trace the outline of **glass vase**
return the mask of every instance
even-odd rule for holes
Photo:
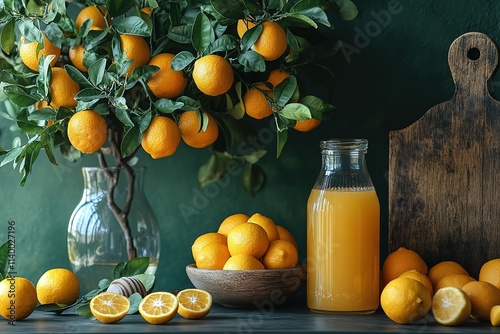
[[[149,257],[149,267],[145,273],[154,274],[158,264],[160,249],[160,237],[158,225],[155,215],[143,192],[143,180],[146,168],[112,168],[82,167],[84,183],[83,196],[70,217],[67,238],[69,259],[73,270],[79,279],[82,286],[87,292],[97,288],[99,280],[105,278],[112,279],[114,266],[119,263],[137,257]]]

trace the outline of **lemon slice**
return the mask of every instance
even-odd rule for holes
[[[128,298],[124,296],[118,294],[107,292],[103,292],[91,299],[90,308],[92,313],[100,322],[105,323],[113,323],[118,321],[125,317],[130,308],[130,302]]]
[[[155,292],[146,296],[141,302],[138,309],[143,318],[148,322],[152,324],[163,324],[173,319],[177,312],[179,304],[177,299],[175,295],[171,293],[167,292]]]
[[[212,297],[210,293],[206,291],[199,289],[186,289],[181,291],[177,294],[177,298],[179,303],[178,311],[177,309],[178,314],[185,318],[192,319],[198,319],[203,317],[207,315],[211,309],[212,303]]]
[[[469,296],[461,289],[454,287],[445,287],[436,291],[433,297],[432,306],[432,310],[435,320],[439,323],[445,325],[458,325],[466,321],[470,317],[471,311],[471,302]]]

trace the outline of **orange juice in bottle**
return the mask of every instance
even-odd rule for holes
[[[310,194],[307,205],[307,305],[311,311],[345,313],[373,313],[379,305],[379,283],[380,207],[377,195],[366,167],[365,158],[367,147],[367,141],[363,139],[335,139],[321,142],[322,156],[322,169]]]

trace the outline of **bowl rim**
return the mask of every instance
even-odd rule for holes
[[[267,272],[277,273],[282,272],[302,271],[305,273],[306,269],[304,264],[297,264],[295,267],[291,268],[276,269],[252,270],[236,270],[230,269],[232,270],[214,269],[203,269],[197,268],[195,263],[191,263],[191,264],[186,265],[186,270],[192,270],[200,272],[220,273],[224,272],[225,273],[242,273]]]

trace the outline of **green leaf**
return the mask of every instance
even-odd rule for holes
[[[302,98],[300,102],[309,108],[313,118],[322,120],[323,119],[330,119],[335,108],[334,106],[314,96],[309,95]]]
[[[191,52],[187,51],[182,51],[177,54],[176,54],[172,60],[171,67],[173,70],[180,71],[184,69],[192,63],[195,59],[195,57]]]
[[[0,33],[0,41],[2,50],[9,55],[12,50],[15,44],[14,39],[15,35],[14,31],[15,27],[15,20],[16,19],[12,18],[4,25]]]
[[[131,16],[121,19],[118,23],[114,23],[113,26],[119,34],[125,34],[136,35],[138,36],[147,37],[151,35],[151,31],[149,27],[145,21],[141,18],[137,16]]]
[[[307,25],[311,26],[316,29],[318,28],[318,25],[312,19],[307,16],[303,14],[290,14],[287,19],[294,19],[307,24]]]
[[[126,109],[120,108],[115,108],[115,113],[116,117],[120,120],[121,123],[128,127],[133,127],[134,125],[134,124],[130,118],[130,117]]]
[[[248,154],[243,155],[244,160],[248,163],[253,164],[255,164],[268,152],[265,150],[260,149],[262,150],[257,150]]]
[[[88,74],[90,82],[95,86],[98,86],[102,81],[103,80],[106,69],[106,59],[102,58],[93,63],[88,69]]]
[[[202,188],[213,182],[218,180],[227,170],[230,163],[237,163],[232,160],[230,155],[225,152],[214,151],[212,155],[207,162],[200,167],[198,173],[198,182]]]
[[[243,9],[240,5],[240,1],[236,1],[232,0],[231,1],[223,0],[211,0],[210,2],[215,11],[225,18],[235,20],[241,19],[245,17],[245,13]]]
[[[240,64],[244,66],[244,71],[247,72],[265,72],[266,68],[266,64],[262,56],[256,52],[252,50],[250,50],[240,54],[237,59]]]
[[[178,43],[182,44],[186,44],[191,43],[192,27],[193,26],[187,25],[178,25],[180,26],[175,26],[168,30],[167,37],[172,40]]]
[[[288,77],[275,87],[273,99],[275,104],[279,106],[285,106],[290,100],[294,95],[297,89],[297,81],[295,76]]]
[[[65,65],[64,67],[71,78],[80,85],[89,86],[91,85],[90,81],[75,67],[71,65]]]
[[[140,275],[135,275],[133,276],[141,281],[145,287],[146,291],[148,292],[153,288],[155,281],[155,275],[151,274],[138,274]]]
[[[25,43],[33,42],[36,41],[42,43],[43,41],[43,35],[40,29],[39,29],[34,25],[33,21],[27,18],[24,19],[19,21],[17,21],[17,27],[20,32],[20,36],[24,36],[25,40]]]
[[[115,17],[126,14],[135,4],[135,1],[125,0],[107,0],[106,3],[107,12],[113,17]]]
[[[162,99],[157,100],[154,105],[157,110],[161,113],[168,114],[173,112],[176,110],[180,109],[185,105],[181,102],[179,102],[173,101],[169,99],[162,98]]]
[[[24,149],[24,147],[15,147],[8,151],[3,160],[0,164],[0,168],[1,167],[17,159],[19,155],[23,153]]]
[[[137,291],[130,296],[128,298],[130,302],[130,307],[127,313],[128,314],[134,314],[138,311],[139,305],[140,304],[142,300],[142,297]]]
[[[215,33],[213,29],[209,18],[201,11],[196,17],[193,27],[192,32],[192,44],[195,49],[200,53],[205,54],[208,48],[215,40]]]
[[[15,104],[21,107],[25,107],[30,106],[38,102],[37,98],[25,92],[21,87],[17,86],[11,86],[13,85],[4,87],[4,92],[10,101]]]
[[[147,257],[140,257],[131,260],[127,262],[121,271],[121,276],[129,277],[132,276],[145,273],[145,272],[149,266],[149,258]]]
[[[57,115],[57,110],[53,108],[42,108],[31,112],[28,116],[28,120],[55,120]]]
[[[285,129],[286,130],[278,131],[277,134],[277,157],[279,157],[286,143],[288,135],[288,131]]]
[[[299,103],[290,103],[286,105],[285,106],[285,107],[279,111],[279,114],[289,119],[298,120],[306,120],[311,118],[312,117],[311,112],[309,108],[303,104]]]
[[[182,103],[183,105],[181,108],[181,110],[186,111],[193,110],[197,110],[201,108],[201,106],[199,102],[187,96],[182,96],[178,98],[177,97],[177,102]]]
[[[211,48],[211,53],[220,52],[224,52],[229,51],[235,49],[239,46],[239,41],[236,37],[231,35],[226,34],[224,35],[223,35],[214,42]]]
[[[265,180],[265,176],[264,172],[260,166],[250,163],[246,163],[243,172],[243,184],[244,188],[249,194],[254,195],[261,189],[263,185]]]
[[[52,304],[45,304],[37,306],[36,309],[37,311],[48,312],[53,312],[59,314],[60,314],[64,311],[69,309],[73,307],[73,305],[69,305],[50,303]]]
[[[105,97],[104,93],[101,91],[97,89],[93,88],[84,88],[74,96],[75,100],[80,101],[87,102],[96,101],[100,99]]]
[[[116,279],[121,277],[125,275],[122,275],[122,272],[127,263],[126,261],[122,262],[121,262],[116,265],[115,266],[113,270],[113,277]]]
[[[9,265],[9,243],[12,241],[8,241],[6,242],[0,246],[0,281],[7,277],[9,270],[10,266]],[[9,222],[9,229],[10,227],[10,220]]]
[[[347,20],[352,20],[358,16],[358,10],[356,5],[350,0],[333,0],[339,8],[338,10],[340,15],[342,19]]]
[[[75,309],[75,313],[78,315],[83,316],[87,318],[92,318],[94,317],[90,309],[90,304],[88,303],[84,304],[82,304],[77,306]]]
[[[44,129],[44,128],[40,126],[35,122],[30,121],[22,119],[21,119],[17,121],[17,124],[25,134],[37,134],[41,133]]]
[[[331,25],[325,12],[320,8],[321,4],[318,0],[302,0],[296,4],[290,9],[290,13],[295,14],[300,14],[305,16],[311,19],[315,22],[322,24],[328,27]]]
[[[121,143],[121,156],[126,157],[133,153],[140,146],[142,138],[142,135],[139,129],[139,127],[135,126],[129,129],[125,134]]]

